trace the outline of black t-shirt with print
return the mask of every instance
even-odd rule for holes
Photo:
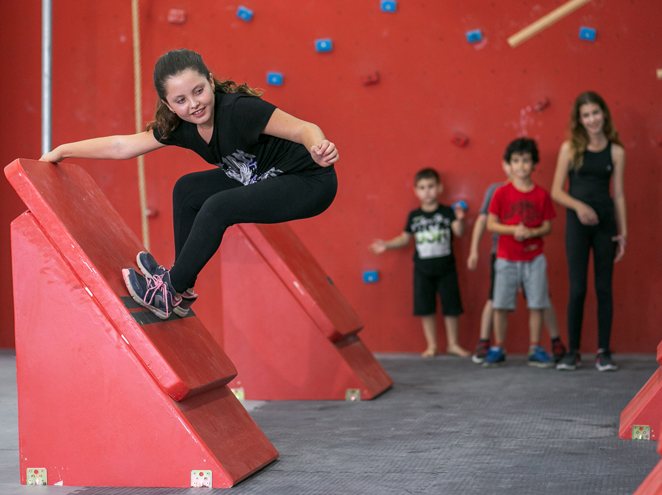
[[[404,230],[413,235],[415,240],[414,263],[415,268],[426,273],[436,275],[455,268],[455,262],[452,250],[452,243],[453,237],[451,225],[456,218],[453,208],[440,204],[436,210],[431,212],[426,212],[419,208],[410,212]]]
[[[182,120],[177,128],[166,138],[162,138],[157,129],[153,129],[155,138],[163,144],[174,145],[192,150],[209,163],[221,167],[229,177],[247,185],[271,177],[290,172],[322,168],[313,161],[309,153],[303,145],[273,136],[262,134],[276,107],[260,98],[242,93],[227,94],[216,90],[215,98],[213,134],[208,145],[200,135],[196,125]]]

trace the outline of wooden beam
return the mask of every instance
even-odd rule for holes
[[[515,34],[508,38],[509,45],[514,48],[525,41],[553,24],[562,18],[568,15],[577,9],[591,1],[589,0],[570,0]]]

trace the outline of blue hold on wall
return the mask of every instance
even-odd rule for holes
[[[266,80],[268,85],[277,86],[282,86],[284,81],[284,77],[282,73],[278,72],[276,72],[270,71],[272,72],[267,72],[267,76]]]
[[[322,53],[327,52],[331,52],[333,49],[333,43],[332,39],[328,38],[324,38],[320,39],[316,39],[315,42],[315,50],[318,52]]]

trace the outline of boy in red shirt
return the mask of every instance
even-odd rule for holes
[[[495,267],[495,282],[493,303],[494,317],[495,346],[491,347],[483,365],[490,366],[505,363],[504,343],[507,329],[507,312],[515,310],[517,293],[520,287],[524,288],[530,313],[530,351],[528,361],[529,365],[541,367],[553,367],[552,359],[539,344],[544,310],[550,306],[546,268],[546,261],[543,251],[543,237],[551,232],[551,220],[555,214],[549,193],[534,183],[530,176],[539,160],[536,142],[529,138],[519,138],[509,144],[504,154],[504,159],[511,167],[511,181],[495,191],[488,210],[487,229],[499,235]]]

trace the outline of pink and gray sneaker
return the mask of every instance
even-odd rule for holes
[[[164,320],[169,318],[176,307],[182,302],[182,297],[177,295],[170,281],[169,271],[165,270],[160,274],[156,274],[149,278],[144,277],[132,269],[122,269],[123,278],[129,293],[135,302],[149,310],[159,318]]]

